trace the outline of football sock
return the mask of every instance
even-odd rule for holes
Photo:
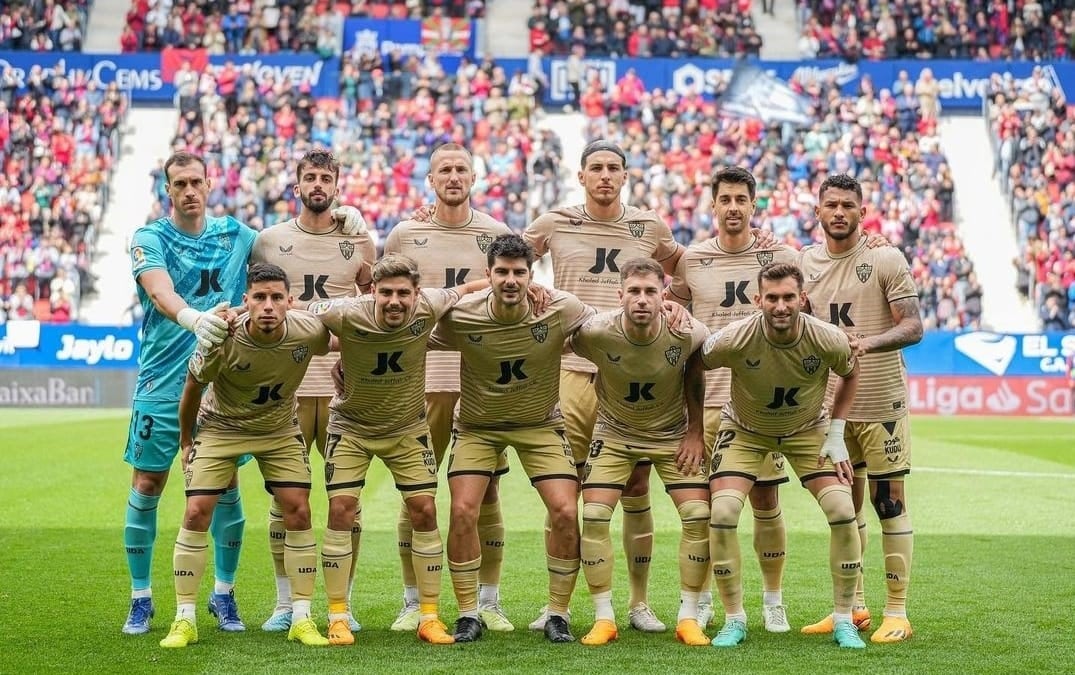
[[[452,581],[460,616],[477,616],[477,597],[478,575],[481,564],[480,554],[475,560],[458,562],[448,561],[449,570]]]
[[[234,585],[236,571],[238,566],[245,522],[241,500],[238,488],[231,488],[221,495],[213,513],[210,529],[214,543],[215,580]]]
[[[284,566],[284,542],[286,534],[283,521],[282,508],[276,500],[272,498],[269,509],[268,516],[269,544],[276,580],[277,597],[275,609],[279,611],[291,608],[291,599],[290,584]]]
[[[353,588],[355,567],[359,556],[362,532],[362,505],[360,499],[356,504],[356,511],[351,530],[351,550],[352,556],[348,572],[348,578],[347,597],[349,603]]]
[[[855,589],[861,565],[856,521],[850,487],[842,485],[831,485],[821,489],[817,495],[817,500],[825,515],[830,527],[830,569],[833,581],[834,603],[834,614],[850,615],[854,601]]]
[[[351,547],[350,531],[326,529],[323,536],[322,555],[322,563],[325,591],[328,602],[329,620],[334,621],[344,618],[347,612],[348,586],[347,572],[351,569],[354,557]]]
[[[579,558],[565,560],[546,555],[549,574],[549,614],[566,617],[569,611],[569,603],[577,580],[580,564]]]
[[[176,540],[173,556],[174,581],[177,600],[177,604],[196,604],[198,590],[207,565],[208,533],[188,530],[181,527]]]
[[[438,528],[427,532],[413,531],[412,558],[418,588],[421,611],[423,615],[431,614],[436,615],[441,589],[443,550],[442,540]]]
[[[157,509],[160,497],[141,494],[132,487],[129,493],[125,517],[124,541],[133,591],[148,591],[152,585],[150,580],[153,549],[156,535]]]
[[[397,531],[398,551],[400,559],[403,583],[405,588],[413,588],[417,586],[412,560],[412,527],[407,507],[405,502],[401,502],[401,507],[397,522]]]
[[[886,616],[906,617],[906,604],[913,550],[913,531],[909,514],[904,510],[900,515],[880,521],[882,532],[882,546],[885,563],[887,594],[884,612]]]
[[[626,558],[630,591],[629,606],[631,607],[647,601],[647,586],[652,555],[654,526],[649,494],[635,497],[621,497],[620,502],[623,508],[623,542]]]
[[[856,524],[860,545],[860,559],[864,561],[868,540],[868,532],[866,514],[866,508],[862,507],[856,514]],[[858,581],[857,579],[854,607],[859,608],[865,608],[866,604],[864,588],[864,570],[860,570]]]
[[[295,530],[287,531],[285,542],[285,564],[291,584],[294,621],[298,622],[300,611],[299,601],[305,601],[306,615],[309,615],[309,603],[313,593],[316,574],[317,557],[316,544],[312,529],[299,531]]]
[[[677,622],[687,619],[697,619],[698,613],[699,597],[699,593],[682,589],[680,593],[681,596],[680,605],[677,617]]]
[[[479,538],[481,543],[482,565],[479,575],[479,583],[485,585],[498,586],[500,582],[504,552],[505,534],[505,528],[499,501],[490,504],[482,503],[480,507],[477,528]]]
[[[753,514],[754,520],[754,528],[753,545],[758,558],[762,575],[763,591],[780,591],[782,587],[782,580],[786,551],[786,532],[782,512],[779,506],[772,510],[755,510]]]
[[[710,570],[709,539],[709,527],[710,515],[709,504],[701,500],[688,500],[677,506],[682,528],[679,549],[679,567],[681,590],[692,592],[695,612],[690,618],[696,618],[698,595]]]
[[[713,579],[719,593],[727,616],[745,615],[741,578],[741,554],[738,539],[737,526],[741,512],[744,506],[746,495],[739,490],[718,490],[712,497],[710,525],[710,551]]]
[[[615,621],[615,614],[612,601],[612,592],[609,591],[595,593],[591,592],[591,596],[594,603],[595,611],[595,620],[604,620]]]
[[[613,568],[613,548],[610,535],[610,523],[613,513],[613,507],[598,503],[587,503],[583,505],[581,541],[580,547],[581,559],[585,563],[584,575],[590,592],[596,599],[596,595],[610,593],[612,584]]]

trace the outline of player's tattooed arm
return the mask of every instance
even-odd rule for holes
[[[894,351],[918,343],[922,338],[924,330],[920,312],[919,300],[916,296],[896,299],[890,303],[890,309],[895,325],[887,331],[878,335],[866,338],[852,338],[851,345],[854,353],[858,356],[868,353],[873,353]]]
[[[178,409],[180,453],[182,467],[184,471],[189,463],[190,453],[193,449],[193,438],[197,414],[202,399],[203,385],[196,380],[192,374],[188,371]]]

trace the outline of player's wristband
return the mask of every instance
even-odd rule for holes
[[[178,312],[176,316],[176,323],[191,332],[195,331],[195,325],[202,312],[190,307],[185,307]]]
[[[831,439],[833,437],[842,438],[845,431],[846,421],[843,419],[833,418],[830,422],[828,434]]]

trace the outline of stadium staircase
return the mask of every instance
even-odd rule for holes
[[[798,48],[799,31],[795,16],[797,11],[795,3],[774,0],[774,16],[770,16],[762,12],[762,4],[760,0],[754,0],[752,13],[755,21],[757,31],[763,41],[760,58],[768,60],[800,60]]]
[[[994,159],[982,117],[977,116],[946,116],[941,119],[940,136],[944,153],[948,159],[955,185],[956,224],[983,289],[983,328],[1001,332],[1034,332],[1040,325],[1033,307],[1016,290],[1016,270],[1012,261],[1019,253],[1008,206],[993,175]]]
[[[487,4],[483,30],[484,34],[480,38],[479,51],[497,58],[524,58],[528,56],[529,48],[529,31],[526,20],[531,16],[531,3],[512,0],[498,0]]]
[[[95,0],[90,12],[83,51],[87,53],[95,53],[114,54],[120,52],[120,37],[123,29],[126,24],[126,14],[130,7],[130,0]]]
[[[100,228],[92,270],[98,279],[96,284],[97,294],[82,305],[79,320],[89,324],[119,324],[136,291],[128,258],[129,241],[135,229],[144,223],[156,197],[151,188],[152,184],[150,173],[161,159],[170,155],[173,132],[178,126],[178,111],[174,108],[132,107],[129,113],[120,156],[112,182],[111,198],[106,208]]]

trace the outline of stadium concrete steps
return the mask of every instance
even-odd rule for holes
[[[478,52],[491,55],[497,58],[524,58],[528,56],[529,48],[529,31],[526,20],[532,15],[531,3],[514,0],[497,0],[487,4],[486,14],[479,38]]]
[[[100,225],[96,252],[91,270],[97,276],[96,295],[85,301],[80,311],[80,321],[91,324],[118,324],[123,322],[126,309],[130,306],[136,291],[128,255],[130,238],[135,230],[145,222],[155,198],[149,173],[171,153],[171,141],[178,124],[178,112],[174,107],[160,108],[133,107],[129,113],[120,156],[112,182],[111,196]]]
[[[95,53],[114,54],[120,52],[120,39],[122,31],[126,24],[126,14],[130,7],[130,2],[126,0],[96,0],[90,12],[83,48],[84,53]]]
[[[1012,261],[1019,253],[1009,207],[993,174],[994,159],[983,118],[979,115],[969,116],[946,116],[941,119],[940,132],[942,147],[950,165],[955,186],[955,219],[968,255],[972,261],[983,289],[983,328],[1001,332],[1025,332],[1038,330],[1040,325],[1035,308],[1016,291],[1016,271]]]
[[[761,0],[754,0],[752,15],[756,24],[756,30],[763,39],[761,58],[768,60],[800,60],[797,44],[800,32],[797,25],[796,14],[796,3],[791,0],[774,0],[774,17],[763,13]]]

